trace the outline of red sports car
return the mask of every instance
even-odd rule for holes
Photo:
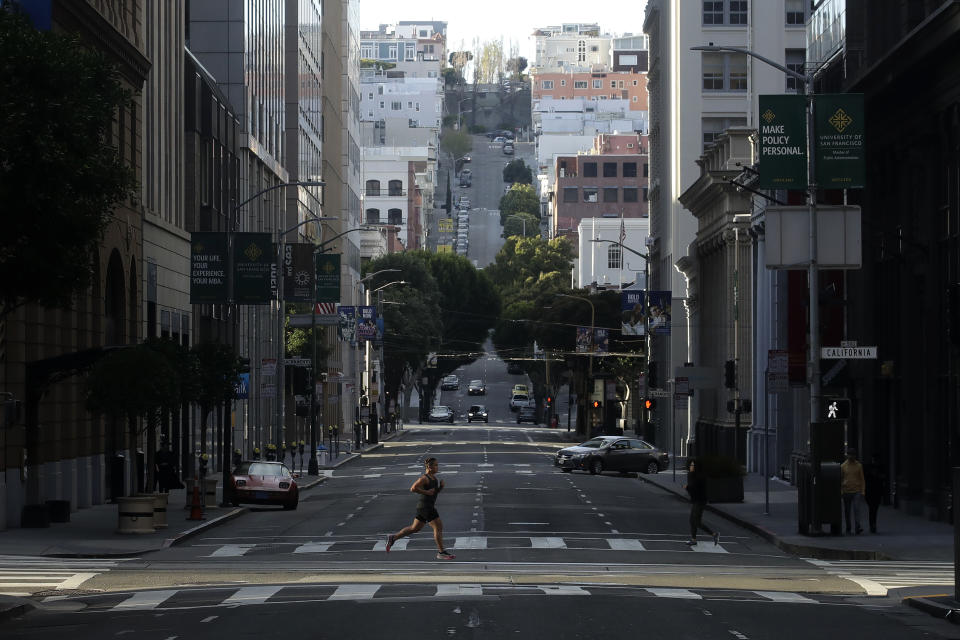
[[[264,461],[243,461],[232,472],[230,492],[230,501],[235,507],[242,503],[263,504],[281,504],[285,510],[297,509],[299,493],[295,477],[283,463]]]

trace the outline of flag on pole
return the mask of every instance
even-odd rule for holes
[[[621,221],[619,241],[622,246],[625,242],[626,236],[624,219],[621,215]]]

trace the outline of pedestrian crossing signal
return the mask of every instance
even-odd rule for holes
[[[649,399],[645,399],[644,404],[645,409],[649,411],[654,409],[656,406],[656,400],[651,398],[647,398]]]
[[[845,398],[825,399],[825,412],[827,420],[846,420],[850,418],[851,412],[850,400]]]
[[[592,402],[592,408],[595,409],[599,410],[602,406],[600,401],[596,400]]]

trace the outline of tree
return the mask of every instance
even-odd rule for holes
[[[523,236],[527,237],[531,236],[540,235],[540,222],[536,217],[526,213],[519,213],[508,217],[505,224],[503,233],[504,237],[517,236]]]
[[[513,183],[532,184],[533,176],[531,168],[521,159],[517,158],[506,165],[503,170],[503,178],[504,182]]]
[[[461,83],[463,80],[465,67],[474,57],[472,51],[463,50],[458,51],[452,51],[448,56],[449,63],[454,70]]]
[[[489,41],[484,43],[479,58],[479,63],[477,67],[478,78],[476,80],[476,84],[488,84],[496,82],[499,75],[502,75],[503,67],[503,51],[502,44],[498,41]]]
[[[132,469],[135,478],[143,478],[138,456],[134,455],[140,432],[138,419],[147,418],[147,429],[154,430],[158,413],[162,408],[171,409],[177,406],[180,398],[177,373],[166,357],[157,350],[145,344],[112,352],[95,364],[87,380],[87,408],[92,412],[105,414],[116,420],[127,419],[128,439]],[[147,489],[152,488],[152,463],[148,468]]]
[[[529,301],[535,299],[531,292],[542,290],[556,291],[569,289],[570,274],[573,264],[573,250],[567,238],[557,238],[545,240],[538,236],[525,238],[513,236],[508,238],[497,255],[493,264],[489,265],[484,269],[495,286],[500,292],[504,309],[519,301]]]
[[[539,210],[540,206],[539,198],[533,188],[527,184],[514,184],[508,192],[501,198],[499,206],[500,210],[501,225],[505,225],[508,218],[519,213],[526,213],[535,217],[539,220],[540,216]]]
[[[449,67],[443,69],[442,74],[445,87],[452,87],[462,83],[463,79],[460,73],[456,68]]]
[[[115,207],[135,194],[135,177],[111,144],[114,113],[131,100],[117,73],[101,53],[83,46],[75,36],[34,29],[26,17],[9,8],[0,8],[0,135],[0,225],[0,320],[26,302],[67,308],[76,294],[90,287],[92,266],[102,235]]]
[[[196,360],[197,377],[192,401],[200,406],[200,425],[199,444],[201,453],[206,453],[206,421],[213,408],[233,397],[240,372],[240,362],[232,346],[219,343],[199,343],[192,348],[191,353]]]
[[[469,153],[473,147],[472,139],[470,135],[461,131],[457,131],[447,128],[443,130],[440,141],[441,149],[452,156],[455,160],[463,157]]]
[[[506,70],[514,78],[519,79],[521,75],[528,65],[528,62],[526,58],[522,56],[518,56],[508,60],[506,63]]]

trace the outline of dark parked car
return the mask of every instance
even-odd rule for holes
[[[488,413],[484,405],[473,405],[469,408],[467,416],[468,418],[468,423],[475,421],[473,420],[479,421],[488,422]]]
[[[459,378],[453,374],[448,376],[444,377],[441,383],[441,390],[459,390]]]
[[[448,422],[452,424],[454,421],[454,412],[449,406],[435,406],[430,412],[428,422]]]
[[[519,424],[523,422],[529,422],[533,424],[537,424],[536,411],[535,407],[529,406],[519,407],[516,423]]]
[[[234,469],[231,476],[231,484],[228,494],[232,505],[237,506],[242,503],[263,504],[280,504],[286,510],[295,510],[298,505],[298,489],[294,474],[282,463],[266,461],[242,461]]]
[[[485,385],[482,380],[471,380],[468,386],[468,395],[485,395]]]
[[[667,468],[669,463],[669,455],[643,440],[618,436],[600,436],[587,441],[579,445],[562,449],[556,455],[555,466],[559,466],[565,473],[575,469],[589,471],[592,475],[607,471],[656,473]]]

